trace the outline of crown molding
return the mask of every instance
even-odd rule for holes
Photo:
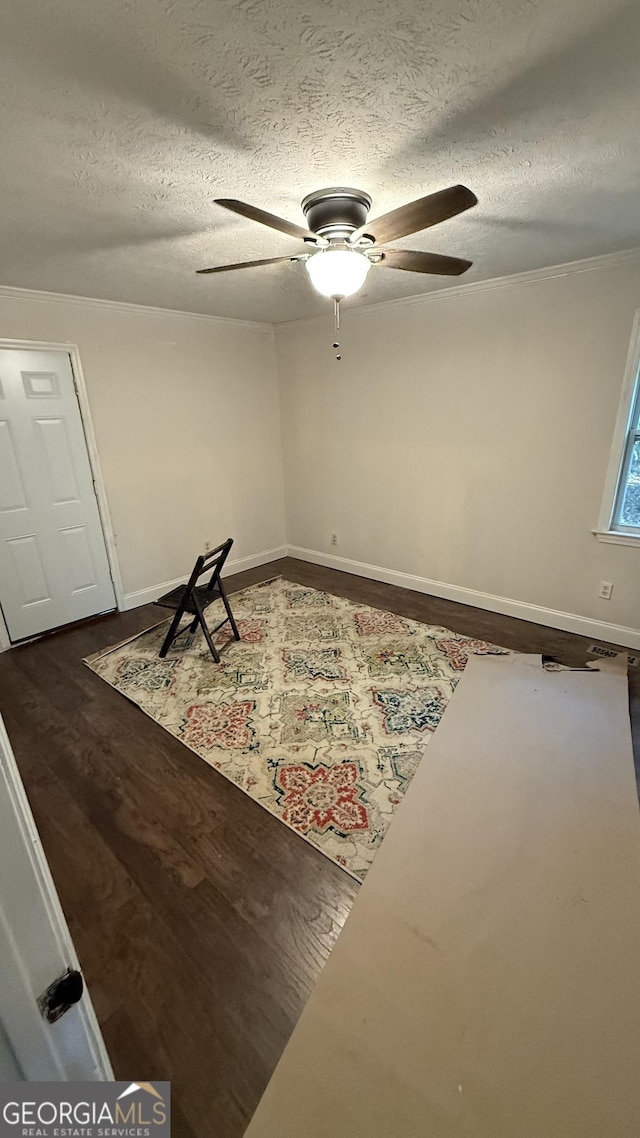
[[[126,314],[142,314],[166,318],[168,316],[216,323],[236,327],[243,327],[265,332],[272,332],[274,325],[270,323],[246,320],[209,314],[142,305],[125,302],[44,291],[33,290],[0,284],[0,298],[15,300],[51,303],[71,303]]]
[[[343,306],[350,318],[374,314],[392,309],[417,306],[467,295],[533,283],[540,281],[608,268],[629,262],[640,261],[640,246],[627,250],[605,254],[575,261],[478,281],[472,281],[438,289],[432,292],[351,307]],[[276,330],[326,320],[326,314],[319,316],[305,317],[276,324]]]
[[[489,279],[463,283],[439,289],[432,292],[345,308],[351,318],[373,314],[392,309],[417,306],[476,293],[520,285],[612,267],[629,262],[640,261],[640,246],[631,249]],[[167,316],[247,328],[269,333],[298,325],[318,323],[327,319],[325,314],[273,323],[247,320],[210,314],[136,304],[128,302],[0,285],[0,298],[45,303],[71,303],[104,310],[129,314],[141,314],[166,318]]]

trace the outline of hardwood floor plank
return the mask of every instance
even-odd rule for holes
[[[293,833],[83,665],[82,658],[153,625],[165,614],[156,606],[147,606],[65,629],[0,656],[0,705],[118,1078],[171,1079],[175,1138],[240,1138],[356,896],[358,883]],[[588,639],[287,558],[226,579],[230,592],[281,572],[294,581],[523,651],[550,653],[569,663],[584,662]],[[636,758],[640,749],[640,671],[629,673]]]
[[[189,938],[185,936],[183,920],[175,927],[162,916],[162,907],[145,902],[123,908],[108,934],[105,970],[111,983],[121,991],[123,1009],[135,1009],[136,1020],[148,1039],[153,1033],[161,1043],[153,1078],[170,1078],[174,1097],[192,1123],[199,1116],[208,1120],[209,1133],[241,1133],[259,1092],[252,1089],[265,1086],[274,1060],[267,1064],[257,1053],[252,1037],[250,1011],[243,1009],[238,998],[242,964],[228,939],[219,935],[213,946],[214,952],[203,956],[202,943],[198,951],[202,956],[197,961],[190,952]],[[244,990],[249,986],[245,975]]]

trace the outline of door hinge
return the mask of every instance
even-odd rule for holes
[[[70,1007],[79,1002],[83,994],[83,979],[80,972],[69,967],[63,974],[53,981],[37,1000],[42,1016],[50,1023],[55,1023]]]

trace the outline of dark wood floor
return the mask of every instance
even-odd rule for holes
[[[65,630],[0,656],[0,705],[117,1076],[123,1079],[170,1079],[173,1093],[174,1138],[240,1138],[349,911],[358,887],[350,877],[297,837],[85,667],[81,658],[157,622],[159,610],[149,606]],[[524,651],[548,652],[568,663],[582,663],[589,640],[298,561],[287,559],[226,579],[233,590],[277,574],[356,600]],[[631,673],[632,719],[640,753],[640,669]]]

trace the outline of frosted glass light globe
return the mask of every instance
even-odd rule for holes
[[[365,255],[354,250],[329,248],[313,254],[305,263],[308,274],[315,289],[323,296],[339,299],[353,295],[363,286],[371,263]]]

